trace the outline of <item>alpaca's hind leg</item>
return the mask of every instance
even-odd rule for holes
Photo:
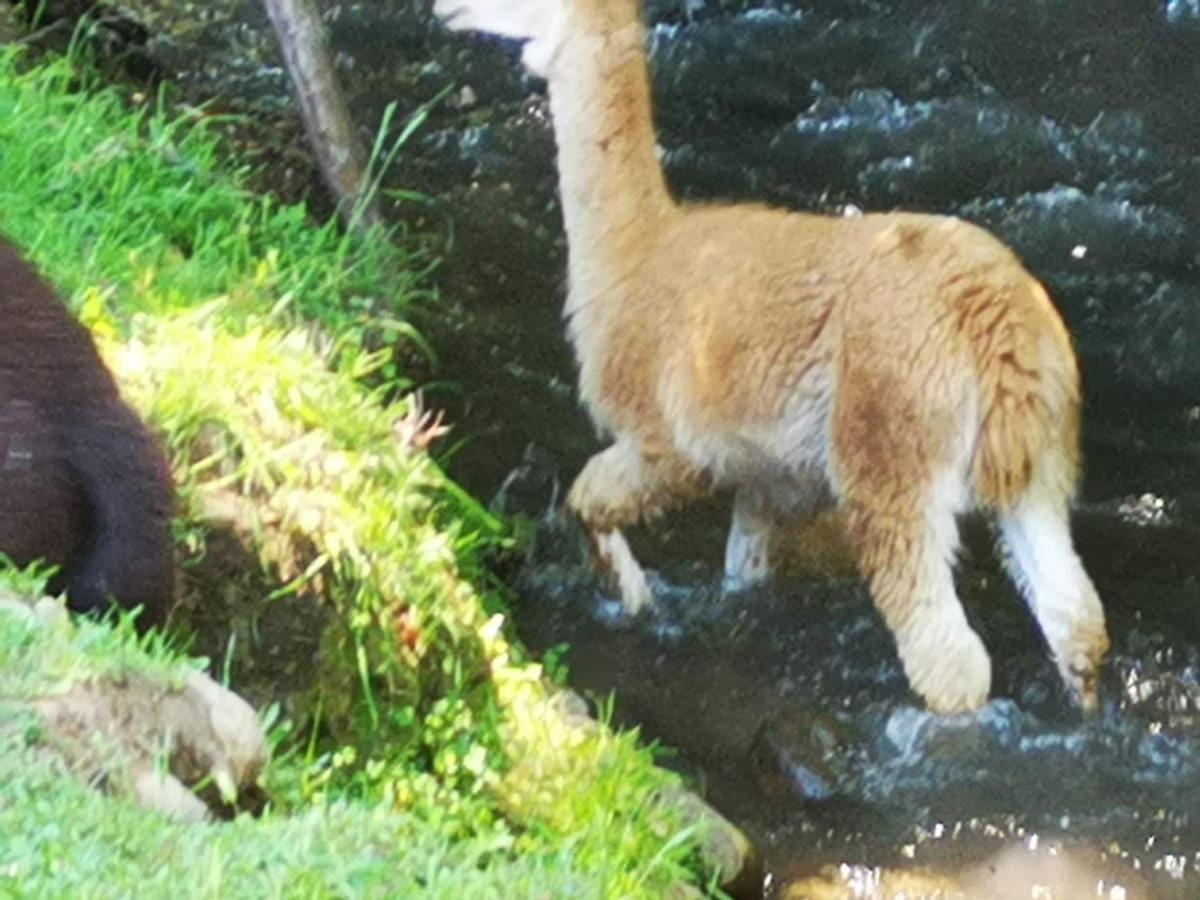
[[[628,613],[635,614],[652,604],[652,596],[644,574],[620,529],[658,514],[675,505],[705,492],[707,484],[703,473],[677,457],[664,455],[646,458],[636,440],[625,436],[590,459],[572,486],[567,499],[567,507],[578,515],[587,530],[599,565],[614,581],[620,592],[623,606]]]
[[[741,487],[735,493],[731,526],[725,550],[724,585],[727,591],[737,591],[747,589],[765,581],[771,574],[769,554],[771,538],[776,526],[775,517],[766,499],[757,488]]]
[[[1093,709],[1098,705],[1097,668],[1108,647],[1104,613],[1097,593],[1074,549],[1070,534],[1066,502],[1055,503],[1028,496],[1013,509],[998,516],[1001,550],[1011,575],[1035,616],[1063,678],[1074,699],[1085,709]]]
[[[958,540],[955,509],[934,499],[922,503],[916,498],[901,511],[851,501],[848,505],[850,530],[859,551],[860,566],[868,579],[874,602],[896,640],[898,652],[910,684],[933,712],[952,713],[974,710],[986,702],[991,682],[991,663],[981,640],[969,625],[954,589],[952,563]]]
[[[735,493],[731,526],[725,550],[724,586],[727,591],[745,590],[766,581],[772,574],[771,546],[777,531],[784,521],[807,519],[830,502],[828,487],[816,476],[796,475],[786,481],[765,487],[761,485],[742,485]]]

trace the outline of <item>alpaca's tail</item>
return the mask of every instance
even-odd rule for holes
[[[1025,284],[1014,287],[1006,299],[1008,311],[989,321],[986,331],[971,336],[981,368],[981,425],[972,468],[973,487],[979,501],[1000,511],[1011,510],[1032,488],[1056,505],[1068,503],[1075,490],[1079,466],[1080,397],[1078,370],[1070,339],[1061,319],[1042,286],[1030,278]]]
[[[1085,710],[1098,706],[1097,671],[1109,645],[1101,601],[1072,543],[1068,509],[1075,490],[1079,466],[1080,392],[1075,357],[1064,326],[1043,288],[1031,279],[1013,290],[1010,316],[1000,316],[988,343],[989,353],[981,358],[985,370],[982,424],[973,465],[976,497],[998,513],[999,546],[1006,567],[1038,622],[1069,692]]]

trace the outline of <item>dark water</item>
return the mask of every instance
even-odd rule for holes
[[[917,209],[954,213],[987,225],[1007,240],[1050,287],[1077,339],[1087,386],[1085,449],[1089,465],[1077,527],[1081,552],[1108,604],[1114,647],[1105,669],[1103,711],[1083,722],[1064,706],[1039,638],[991,559],[985,528],[974,526],[959,578],[964,601],[996,660],[995,698],[978,716],[939,721],[912,705],[889,639],[855,580],[791,579],[753,597],[721,597],[718,563],[726,520],[720,507],[678,517],[641,545],[659,569],[661,610],[647,623],[621,622],[609,597],[582,574],[576,543],[547,525],[523,581],[518,626],[535,647],[567,642],[575,682],[600,694],[616,689],[618,717],[677,750],[677,766],[702,780],[711,799],[751,833],[766,853],[777,885],[826,865],[958,867],[1004,846],[1089,845],[1115,865],[1106,884],[1144,877],[1157,896],[1200,896],[1200,585],[1197,581],[1200,419],[1200,14],[1189,4],[1026,2],[848,2],[738,10],[708,3],[686,18],[680,4],[656,3],[651,43],[661,143],[671,183],[686,198],[761,198],[799,209]],[[495,356],[458,364],[473,404],[466,423],[487,423],[456,471],[486,493],[528,440],[572,474],[592,445],[564,389],[572,374],[556,331],[563,255],[552,191],[551,143],[540,99],[512,68],[486,75],[495,48],[469,38],[458,42],[442,74],[471,86],[480,104],[426,136],[424,147],[459,159],[458,183],[439,185],[469,243],[445,266],[448,291],[470,279],[479,293],[468,307],[502,333]]]
[[[766,199],[796,209],[912,209],[953,213],[989,226],[1011,244],[1050,289],[1075,335],[1084,372],[1086,477],[1076,527],[1081,553],[1107,605],[1114,647],[1103,672],[1103,711],[1085,722],[1064,705],[1039,638],[992,560],[986,526],[970,522],[959,580],[964,603],[994,656],[994,699],[978,716],[939,720],[920,711],[907,693],[890,640],[855,580],[795,576],[749,597],[721,597],[718,564],[728,515],[720,499],[635,537],[637,548],[657,570],[660,610],[643,623],[621,621],[612,599],[590,579],[570,525],[547,518],[519,581],[518,630],[535,649],[568,642],[574,684],[599,696],[617,690],[617,718],[675,749],[672,764],[701,781],[712,801],[749,832],[766,854],[776,887],[827,865],[955,868],[1013,844],[1033,853],[1082,844],[1117,873],[1080,896],[1111,896],[1112,878],[1144,879],[1155,897],[1200,897],[1200,77],[1200,6],[1193,0],[833,0],[812,4],[654,0],[648,12],[659,132],[671,185],[685,198]],[[401,207],[400,214],[452,237],[439,275],[445,304],[426,324],[445,357],[432,377],[452,385],[438,393],[470,440],[450,462],[453,473],[479,495],[493,496],[531,443],[537,449],[505,492],[507,506],[537,516],[597,445],[572,396],[573,371],[559,316],[565,247],[554,194],[553,141],[540,86],[521,75],[512,46],[477,36],[448,36],[434,26],[420,3],[343,4],[333,32],[359,119],[372,127],[387,100],[407,110],[454,84],[401,160],[394,180],[435,200]],[[255,71],[248,82],[278,92],[278,71]]]

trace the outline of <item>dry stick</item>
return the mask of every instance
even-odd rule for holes
[[[349,228],[366,228],[384,222],[374,198],[368,196],[363,155],[355,137],[346,106],[331,63],[325,31],[314,0],[263,0],[279,41],[308,137],[326,182],[337,201],[339,213]]]

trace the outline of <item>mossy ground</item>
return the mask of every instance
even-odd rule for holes
[[[420,273],[431,262],[381,231],[355,237],[245,187],[249,173],[221,149],[209,116],[168,112],[153,95],[135,102],[94,84],[84,68],[65,61],[32,61],[11,48],[0,50],[0,230],[22,245],[94,333],[126,396],[165,439],[178,488],[177,550],[187,578],[174,623],[182,636],[215,607],[227,625],[221,657],[209,669],[237,681],[273,643],[262,624],[274,616],[311,630],[311,657],[292,661],[289,684],[272,686],[283,703],[268,713],[276,749],[267,780],[273,803],[264,817],[198,827],[171,825],[74,782],[35,755],[36,730],[7,727],[0,750],[0,893],[22,896],[230,896],[322,896],[661,896],[672,884],[704,881],[688,825],[651,800],[671,780],[632,735],[569,727],[556,712],[546,680],[509,633],[502,600],[480,560],[507,542],[506,529],[450,483],[422,448],[423,433],[397,359],[418,339],[405,319],[412,303],[425,301]],[[138,641],[127,624],[84,623],[47,640],[0,621],[0,671],[8,703],[117,666],[182,666],[185,649]],[[226,565],[206,568],[220,552]]]

